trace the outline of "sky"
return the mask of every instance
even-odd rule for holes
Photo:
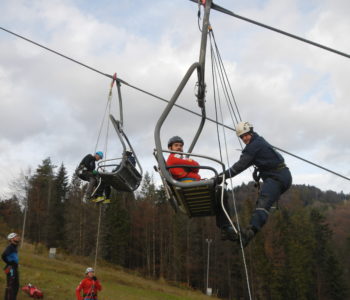
[[[255,130],[273,145],[307,159],[350,178],[349,98],[350,59],[337,55],[212,10],[210,18],[217,42],[242,118],[252,123]],[[105,1],[62,0],[42,1],[0,0],[1,26],[82,62],[107,74],[117,73],[118,77],[131,84],[166,99],[170,99],[190,65],[198,60],[201,33],[198,28],[197,5],[187,0],[167,1],[156,0],[150,1]],[[94,151],[109,92],[110,79],[80,66],[0,30],[0,198],[11,194],[11,182],[30,169],[32,173],[43,160],[49,156],[56,167],[64,163],[70,176],[83,157]],[[250,0],[240,1],[218,0],[215,3],[238,14],[350,54],[350,41],[348,37],[350,30],[350,2],[345,0],[269,0]],[[133,146],[144,171],[153,172],[154,127],[165,107],[164,103],[122,84],[124,129]],[[314,185],[321,189],[350,193],[350,182],[284,154],[295,184]],[[199,124],[198,117],[175,108],[162,128],[161,137],[164,148],[169,137],[180,134],[185,140],[185,148],[189,145]],[[208,121],[193,152],[219,158],[219,152],[215,126]],[[199,112],[195,96],[196,77],[191,79],[178,100],[179,104]],[[226,131],[228,166],[238,160],[240,147],[233,131]],[[115,132],[109,131],[108,158],[120,157],[122,149]],[[206,105],[208,117],[215,118],[212,89],[208,73]],[[252,180],[249,170],[234,178],[233,185]],[[112,114],[119,117],[114,89]],[[103,150],[104,132],[96,150]],[[225,124],[232,127],[232,121],[225,115]],[[155,182],[159,182],[158,174],[153,174]],[[207,56],[207,71],[211,65]],[[205,166],[204,159],[197,160]]]

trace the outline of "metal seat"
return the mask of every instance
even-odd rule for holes
[[[142,180],[142,176],[133,164],[127,159],[122,160],[120,165],[114,164],[105,164],[106,161],[98,167],[98,170],[103,168],[116,166],[115,171],[108,172],[98,171],[102,179],[103,183],[112,186],[115,190],[119,191],[132,192],[136,190],[139,186]]]
[[[160,175],[163,182],[168,200],[176,212],[180,211],[190,217],[199,217],[212,216],[216,215],[218,207],[218,201],[220,201],[220,193],[221,189],[218,185],[215,179],[210,179],[197,181],[183,182],[175,180],[170,173],[169,169],[174,168],[189,167],[184,165],[165,166],[165,172],[163,172],[161,168],[156,168]],[[224,171],[225,166],[220,161],[206,156],[195,154],[183,153],[184,155],[188,155],[205,158],[206,159],[211,160],[219,164]],[[192,166],[195,168],[204,169],[212,171],[216,178],[218,175],[217,171],[212,167],[208,166]],[[154,154],[157,160],[157,161],[164,160],[163,155],[159,158],[155,149]],[[162,150],[162,152],[174,153],[174,151]]]
[[[169,184],[169,187],[174,195],[178,205],[179,209],[184,213],[190,217],[200,217],[211,216],[216,215],[217,201],[217,189],[214,180],[204,180],[206,181],[197,182],[201,184],[192,185],[185,187],[180,187]]]
[[[142,180],[142,168],[132,147],[127,137],[122,129],[122,125],[120,121],[118,121],[110,114],[110,119],[117,133],[121,143],[123,147],[123,153],[121,158],[117,158],[99,161],[97,169],[101,177],[103,184],[109,185],[113,187],[116,191],[132,192],[136,190],[139,186]],[[130,156],[127,155],[132,152],[133,158],[133,164],[130,160]]]

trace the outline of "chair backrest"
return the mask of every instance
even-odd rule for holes
[[[129,192],[135,191],[139,186],[142,180],[142,176],[135,167],[128,159],[124,159],[116,170],[111,172],[100,172],[100,174],[104,183],[111,186],[118,191],[122,191]]]

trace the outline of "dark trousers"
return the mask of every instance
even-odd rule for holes
[[[87,197],[91,197],[92,194],[97,184],[97,179],[95,175],[90,171],[83,171],[82,173],[78,173],[78,177],[83,180],[88,182],[88,186],[85,193]]]
[[[221,229],[225,227],[231,226],[231,225],[226,215],[223,210],[221,203],[221,199],[222,187],[219,187],[219,189],[217,193],[217,204],[216,223],[217,227]],[[232,195],[227,192],[227,190],[224,190],[224,196],[223,200],[225,209],[232,221],[233,211],[232,205],[229,204],[232,203]]]
[[[4,299],[7,300],[15,300],[17,299],[17,295],[19,288],[19,276],[18,269],[12,267],[7,273],[7,286],[6,286]]]
[[[250,223],[255,231],[259,231],[264,226],[267,221],[271,207],[279,198],[284,192],[288,190],[292,182],[292,178],[289,169],[285,168],[279,172],[274,176],[265,178],[256,203],[256,209],[253,214]]]
[[[101,181],[100,185],[97,190],[95,194],[95,196],[103,196],[103,193],[107,199],[109,199],[111,194],[111,186],[106,184],[102,181]]]

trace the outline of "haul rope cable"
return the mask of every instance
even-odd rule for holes
[[[239,15],[233,12],[213,3],[212,4],[211,9],[213,9],[231,16],[248,22],[265,28],[287,36],[298,40],[312,45],[328,51],[345,57],[350,58],[350,55],[346,53],[340,51],[329,47],[298,36],[279,29],[248,18]],[[198,2],[195,0],[188,0],[192,2]]]
[[[49,48],[13,32],[2,27],[0,29],[15,36],[27,41],[35,45],[53,53],[69,60],[95,72],[107,77],[113,80],[113,76],[102,72],[96,69],[69,57]],[[339,173],[333,171],[318,164],[312,162],[308,160],[277,147],[272,145],[275,149],[301,160],[314,166],[324,170],[344,179],[350,181],[350,178],[343,175]],[[164,102],[169,102],[169,101],[161,97],[128,83],[118,77],[117,81],[126,85],[141,92]],[[201,117],[200,114],[182,106],[175,104],[175,106],[190,113]],[[235,129],[231,127],[221,123],[218,124],[228,129],[235,131]],[[206,117],[207,120],[216,123],[212,118]],[[342,55],[339,51],[331,51],[337,54]],[[345,56],[350,58],[350,55],[344,55]]]

